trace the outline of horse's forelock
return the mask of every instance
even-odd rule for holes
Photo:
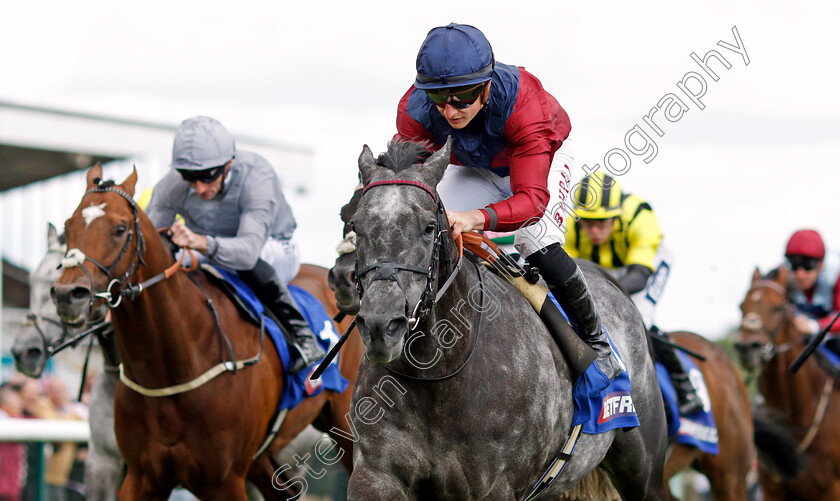
[[[389,141],[387,151],[379,155],[376,160],[376,164],[389,169],[396,174],[402,172],[415,164],[422,163],[432,155],[431,146],[430,142],[418,142],[406,140]]]

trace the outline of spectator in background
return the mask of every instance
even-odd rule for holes
[[[69,475],[75,459],[78,444],[71,442],[55,443],[52,455],[48,458],[44,477],[47,488],[48,497],[49,501],[67,501],[67,486]],[[46,394],[51,405],[54,419],[69,419],[78,420],[82,419],[78,411],[70,401],[64,380],[53,378],[48,382]]]
[[[54,415],[51,404],[42,391],[38,380],[26,377],[21,382],[20,394],[23,405],[22,417],[34,419],[52,419]],[[34,477],[34,473],[38,468],[43,451],[43,445],[39,443],[27,443],[25,447],[26,453],[26,468],[27,474],[22,493],[22,499],[27,501],[37,499],[38,485],[39,479]]]
[[[0,442],[0,501],[20,501],[26,472],[25,453],[24,445],[20,443]],[[0,423],[5,420],[13,418],[21,418],[23,411],[23,402],[13,384],[5,383],[0,387]]]

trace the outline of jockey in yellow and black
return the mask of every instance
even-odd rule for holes
[[[566,240],[564,247],[569,256],[591,261],[610,271],[637,306],[647,329],[651,332],[651,340],[661,341],[664,334],[653,325],[653,314],[670,269],[667,251],[662,245],[663,233],[651,206],[641,197],[623,192],[619,183],[611,176],[596,172],[585,177],[577,186],[573,196],[576,211],[566,221]],[[669,372],[677,394],[680,413],[684,415],[692,414],[702,409],[703,405],[695,390],[683,365],[671,345],[662,342],[653,342],[656,356]]]

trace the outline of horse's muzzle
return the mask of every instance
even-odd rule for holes
[[[760,367],[767,357],[767,351],[766,344],[756,340],[750,341],[739,341],[734,343],[734,347],[742,366],[748,370],[754,370]]]
[[[92,292],[89,287],[73,284],[64,285],[62,284],[55,284],[51,289],[51,297],[56,307],[56,311],[63,324],[75,328],[83,326],[87,319],[87,315],[91,304]]]
[[[360,304],[359,294],[356,289],[355,278],[355,258],[346,260],[345,256],[340,256],[336,262],[335,266],[329,270],[328,277],[328,283],[330,288],[335,294],[336,305],[340,312],[350,315],[355,315],[359,312]]]
[[[387,314],[370,314],[364,315],[360,313],[356,318],[356,324],[366,348],[366,357],[374,363],[388,363],[400,357],[406,335],[408,331],[408,319],[404,316],[395,317]]]
[[[33,340],[22,342],[16,341],[11,350],[15,366],[20,372],[30,377],[36,378],[40,376],[45,367],[47,358],[46,358],[42,344]]]

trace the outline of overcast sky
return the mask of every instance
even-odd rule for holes
[[[840,100],[837,96],[840,7],[834,2],[689,3],[661,2],[418,2],[280,2],[152,1],[133,4],[109,1],[61,2],[7,2],[0,6],[0,99],[126,117],[174,123],[196,114],[214,115],[234,133],[256,135],[314,148],[313,189],[306,197],[290,195],[299,223],[305,261],[331,266],[340,229],[338,210],[356,183],[356,160],[365,142],[377,153],[394,133],[396,103],[413,80],[415,55],[429,28],[454,22],[473,24],[485,32],[499,61],[522,66],[535,74],[571,115],[576,156],[575,178],[583,176],[580,166],[600,164],[614,147],[627,152],[632,164],[619,179],[625,189],[648,199],[658,216],[675,257],[674,271],[656,317],[663,328],[693,330],[714,338],[739,320],[738,306],[755,265],[766,269],[780,261],[787,238],[797,227],[814,227],[822,232],[829,247],[840,248],[840,228],[835,223],[837,186],[836,150],[840,136]],[[646,163],[624,145],[625,134],[636,126],[656,142],[656,156]],[[661,137],[643,120],[670,92],[688,107],[672,109],[673,123],[654,115]],[[702,59],[710,49],[718,51],[730,67],[711,61],[717,82],[690,57],[694,52]],[[705,95],[693,102],[677,85],[687,77],[688,92],[700,89],[691,71],[705,80]],[[620,156],[610,156],[615,168],[621,168]]]

